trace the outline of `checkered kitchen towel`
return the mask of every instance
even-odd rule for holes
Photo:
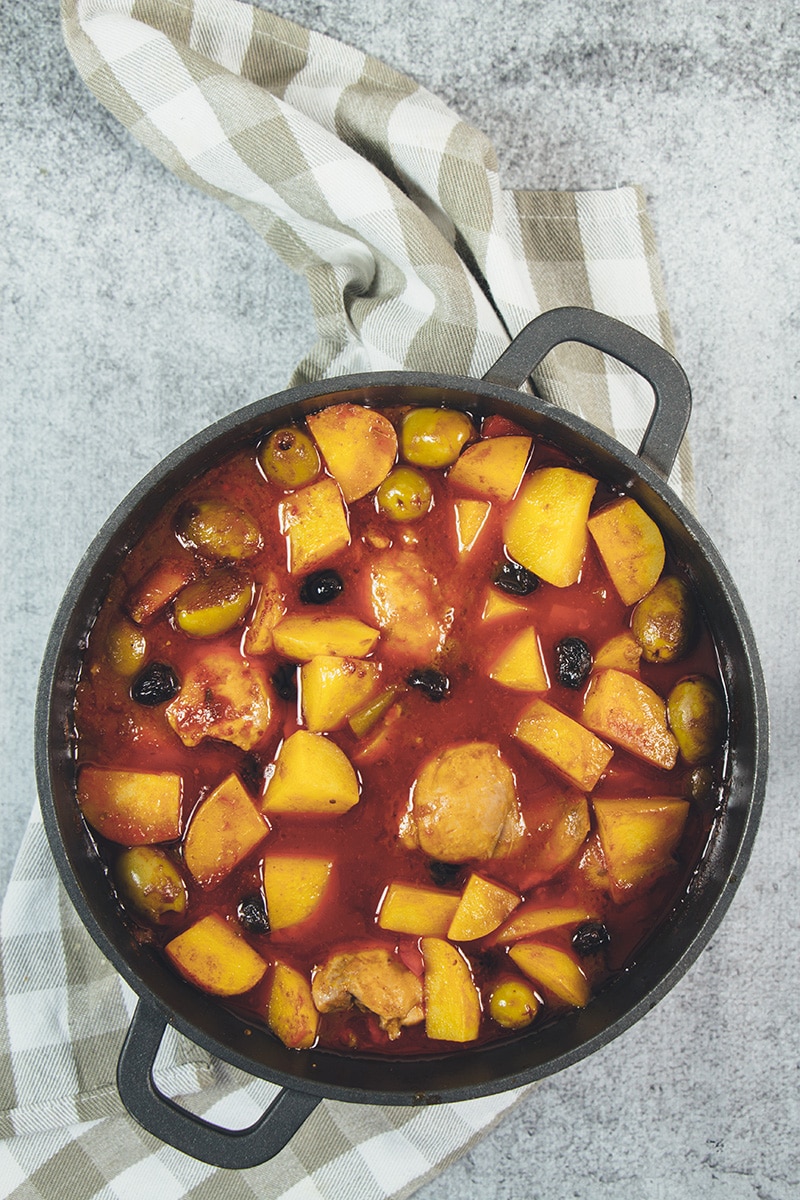
[[[318,330],[318,344],[296,370],[293,382],[361,370],[402,368],[482,375],[516,332],[541,311],[561,305],[591,306],[624,320],[671,349],[671,339],[650,226],[638,188],[589,193],[513,192],[501,188],[494,151],[486,139],[419,85],[358,51],[235,0],[61,0],[66,44],[89,88],[129,129],[175,173],[238,210],[285,262],[308,279]],[[116,1060],[135,999],[89,939],[59,884],[37,813],[33,814],[1,913],[0,970],[0,1194],[20,1200],[81,1200],[154,1196],[161,1200],[234,1200],[238,1197],[346,1200],[406,1196],[468,1147],[527,1092],[421,1110],[323,1102],[278,1157],[261,1167],[231,1173],[206,1166],[154,1140],[124,1113],[114,1084]],[[649,415],[650,390],[629,370],[584,347],[565,346],[550,355],[534,380],[541,395],[586,417],[633,449],[639,445]],[[258,1117],[274,1092],[271,1085],[245,1077],[170,1032],[161,1051],[156,1075],[162,1090],[222,1124],[245,1126]],[[672,483],[690,501],[691,473],[688,451],[682,451]]]

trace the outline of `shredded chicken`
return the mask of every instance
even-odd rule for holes
[[[387,1032],[390,1039],[395,1040],[400,1034],[401,1027],[420,1023],[424,1018],[422,983],[419,978],[385,948],[376,947],[355,952],[335,954],[322,966],[317,969],[312,980],[312,996],[316,1007],[320,1013],[345,1010],[354,1003],[378,1015],[381,1029]]]

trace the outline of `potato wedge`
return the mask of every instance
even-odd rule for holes
[[[588,792],[594,788],[608,765],[613,755],[613,749],[598,738],[588,729],[540,698],[536,698],[522,713],[514,730],[514,736],[542,757],[556,770],[583,791]]]
[[[85,766],[79,771],[77,792],[78,804],[88,824],[111,841],[130,846],[170,841],[180,836],[183,783],[181,775],[169,772],[146,772]]]
[[[348,810],[359,802],[359,785],[355,772],[346,755],[338,746],[323,735],[299,730],[284,741],[277,758],[274,773],[268,785],[263,802],[263,810],[270,813],[281,812],[337,814]]]
[[[587,539],[587,517],[597,481],[589,475],[563,467],[545,467],[536,471],[525,480],[505,524],[505,542],[510,556],[547,582],[559,587],[568,587],[579,579],[584,561]]]
[[[218,883],[259,845],[268,835],[270,827],[259,812],[236,774],[230,774],[196,808],[190,821],[184,844],[184,861],[193,878],[204,888]]]
[[[674,866],[673,853],[681,837],[689,812],[689,802],[675,797],[599,799],[593,803],[603,853],[612,885],[612,894],[618,899],[624,898],[632,889],[649,883]]]
[[[228,996],[239,995],[251,990],[262,978],[268,965],[221,915],[213,913],[200,920],[166,944],[165,952],[180,974],[200,989],[216,995]]]
[[[339,488],[333,479],[323,478],[287,496],[280,504],[280,527],[287,540],[288,568],[291,574],[301,573],[326,561],[350,543],[350,533],[347,515]]]
[[[328,655],[318,655],[302,665],[301,672],[301,704],[304,721],[309,731],[319,733],[339,729],[350,715],[367,703],[374,695],[380,684],[381,667],[378,663],[357,658]]]
[[[590,683],[583,705],[583,720],[589,729],[640,758],[666,770],[671,769],[675,764],[678,752],[678,743],[668,727],[665,701],[639,679],[627,673],[608,668],[595,675]]]
[[[418,937],[423,936],[445,937],[460,901],[459,895],[436,888],[429,888],[418,885],[391,882],[386,890],[378,909],[378,924],[381,928]]]
[[[611,580],[623,603],[628,606],[636,603],[654,587],[660,576],[665,562],[665,548],[663,538],[656,524],[634,499],[626,497],[611,503],[591,516],[588,521],[588,528]]]
[[[468,879],[457,908],[447,932],[447,938],[452,941],[472,941],[487,935],[499,926],[520,903],[520,896],[510,889],[473,872]]]
[[[362,658],[374,650],[381,632],[353,617],[345,616],[307,616],[299,614],[287,616],[276,625],[273,631],[274,648],[285,657],[306,663],[317,656],[336,656]]]
[[[509,501],[515,495],[524,474],[531,448],[532,439],[524,436],[505,436],[485,439],[468,446],[462,453],[449,472],[448,480],[458,486],[490,500]]]
[[[332,860],[311,856],[289,855],[267,855],[263,864],[263,877],[270,927],[274,931],[293,926],[308,918],[318,906],[326,889],[333,866]]]
[[[308,1049],[316,1042],[319,1023],[319,1015],[313,1001],[309,981],[293,967],[281,961],[276,961],[271,974],[268,987],[267,1020],[270,1027],[277,1037],[290,1049]]]
[[[395,463],[398,447],[397,436],[391,423],[385,416],[367,407],[349,403],[330,406],[307,417],[307,423],[331,474],[339,485],[346,502],[351,503],[365,495],[380,484]]]
[[[426,1033],[429,1038],[457,1042],[467,1042],[477,1039],[480,1027],[481,1005],[480,995],[472,977],[468,962],[457,948],[445,940],[433,937],[424,937],[421,942],[425,971],[424,984]]]
[[[549,680],[536,630],[530,625],[525,629],[512,637],[503,650],[494,660],[489,671],[490,678],[504,686],[514,690],[528,692],[545,692],[550,688]]]

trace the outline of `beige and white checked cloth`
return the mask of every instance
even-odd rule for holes
[[[671,338],[650,224],[637,187],[582,193],[512,191],[501,188],[494,150],[485,137],[417,83],[358,51],[237,0],[61,0],[65,40],[79,72],[96,96],[176,174],[237,210],[285,262],[308,279],[320,340],[294,373],[295,382],[362,370],[411,369],[481,376],[522,326],[544,310],[563,305],[589,306],[624,320],[671,350]],[[277,1158],[258,1168],[227,1172],[193,1160],[145,1133],[124,1111],[115,1087],[116,1058],[136,999],[86,934],[57,878],[37,811],[33,813],[2,909],[0,970],[0,1193],[15,1200],[179,1200],[273,1200],[374,1200],[406,1196],[463,1152],[527,1093],[523,1091],[422,1110],[323,1102]],[[650,388],[626,368],[583,346],[569,345],[550,354],[533,380],[541,395],[580,414],[633,449],[638,448],[650,414]],[[162,1090],[222,1124],[243,1127],[260,1116],[276,1089],[216,1061],[172,1032],[160,1054],[157,1077]],[[672,476],[673,487],[691,503],[691,466],[684,448]]]

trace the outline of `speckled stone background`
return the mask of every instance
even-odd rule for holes
[[[639,181],[648,190],[680,355],[693,384],[699,515],[737,580],[760,643],[772,709],[772,769],[766,811],[749,870],[723,925],[688,975],[651,1014],[605,1050],[545,1083],[474,1150],[420,1190],[420,1199],[565,1200],[793,1200],[800,1195],[800,1017],[797,992],[800,951],[800,803],[798,799],[798,456],[798,242],[800,21],[789,0],[697,4],[670,0],[436,0],[316,0],[275,0],[273,10],[367,50],[421,81],[494,139],[506,185],[563,189]],[[176,181],[96,103],[77,76],[62,45],[55,0],[26,0],[2,11],[2,237],[0,562],[3,576],[0,718],[4,744],[0,889],[5,886],[35,793],[31,757],[33,703],[39,662],[55,608],[85,545],[120,498],[160,457],[217,416],[284,385],[294,363],[315,339],[305,288],[233,213]]]

